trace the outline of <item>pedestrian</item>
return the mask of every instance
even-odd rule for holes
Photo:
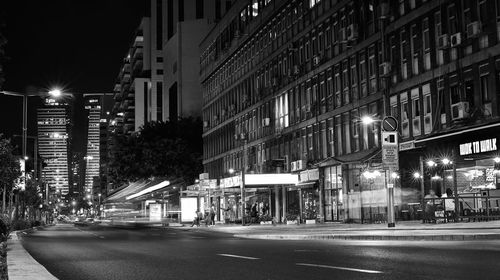
[[[210,214],[209,212],[210,218],[210,225],[214,226],[215,224],[215,207],[213,204],[210,209]]]
[[[266,202],[262,208],[262,214],[264,215],[268,215],[269,213],[269,204]]]
[[[200,224],[200,216],[201,212],[198,210],[195,211],[195,216],[192,223],[191,227],[194,227],[192,226],[197,225],[199,228]]]
[[[251,223],[255,223],[257,218],[257,202],[256,202],[252,205],[250,213],[251,220]]]

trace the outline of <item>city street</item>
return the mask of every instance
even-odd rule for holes
[[[500,241],[493,240],[461,242],[455,241],[290,241],[257,240],[236,238],[231,235],[204,229],[191,228],[143,229],[119,229],[95,226],[87,227],[76,227],[72,225],[56,225],[22,235],[23,245],[33,257],[59,279],[270,279],[479,279],[497,279],[500,274],[498,263],[500,256]]]

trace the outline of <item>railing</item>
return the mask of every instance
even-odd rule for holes
[[[457,220],[464,221],[484,221],[500,219],[500,196],[483,195],[480,193],[467,193],[458,195],[458,207],[455,208],[455,197],[439,198],[428,198],[424,199],[423,220],[425,222],[438,222],[443,221],[445,222]],[[458,208],[458,212],[454,210]]]

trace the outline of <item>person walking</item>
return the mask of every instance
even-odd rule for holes
[[[209,216],[210,214],[210,224],[211,226],[215,226],[215,207],[213,204],[210,209]]]

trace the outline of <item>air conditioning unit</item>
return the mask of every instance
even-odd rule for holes
[[[481,25],[479,21],[475,21],[470,23],[467,25],[467,38],[472,38],[478,36],[481,32]]]
[[[460,33],[456,33],[452,35],[451,35],[450,39],[450,43],[451,47],[456,47],[460,45],[461,43],[461,33],[459,32]]]
[[[469,116],[469,103],[467,102],[459,102],[451,105],[451,110],[452,120],[459,120],[470,117]]]
[[[203,127],[205,128],[209,126],[209,122],[207,121],[203,121]]]
[[[262,126],[264,127],[268,127],[270,124],[270,118],[263,118],[262,121]]]
[[[352,41],[352,40],[356,40],[358,37],[358,32],[357,25],[353,24],[351,24],[347,26],[346,31],[347,40]]]
[[[293,68],[293,74],[295,75],[299,75],[300,71],[299,67],[298,65],[294,65]]]
[[[449,41],[448,34],[444,34],[438,37],[438,48],[441,49],[447,48],[449,44]]]
[[[298,170],[302,170],[305,169],[306,165],[306,164],[305,160],[300,160],[296,161],[296,168],[297,172]]]
[[[313,64],[315,65],[319,65],[321,61],[321,57],[319,55],[315,55],[313,58]]]
[[[292,163],[291,161],[291,171],[294,172],[292,171],[297,171],[297,161],[293,161]]]
[[[391,66],[390,62],[383,62],[379,67],[379,75],[383,77],[388,76],[390,74],[391,70]]]

